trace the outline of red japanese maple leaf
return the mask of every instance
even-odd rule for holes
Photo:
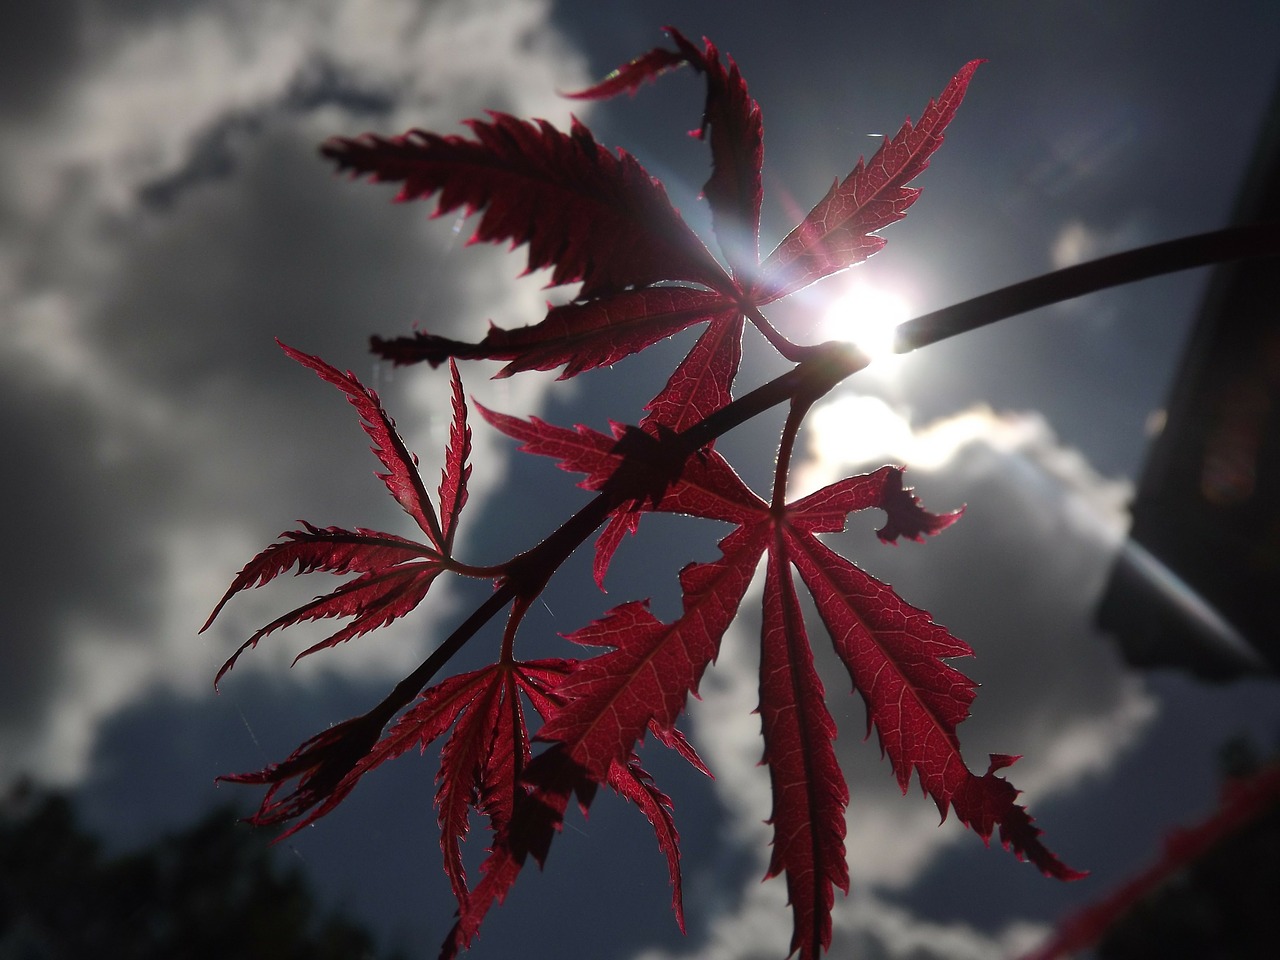
[[[452,369],[454,418],[439,493],[441,512],[437,515],[418,472],[416,457],[409,453],[374,391],[365,388],[349,371],[344,374],[319,359],[281,343],[286,354],[315,371],[323,379],[339,387],[360,414],[375,453],[387,470],[377,475],[426,536],[428,544],[362,528],[351,531],[333,526],[321,529],[303,521],[304,529],[282,532],[283,542],[268,547],[243,567],[202,628],[203,633],[234,594],[263,585],[296,565],[299,574],[322,570],[339,575],[361,574],[337,589],[279,617],[252,635],[219,670],[218,681],[233,666],[240,654],[276,630],[307,620],[351,616],[351,624],[299,654],[298,658],[364,634],[408,613],[421,601],[438,575],[452,565],[450,556],[459,513],[466,501],[470,437],[460,379],[456,367]]]
[[[884,509],[888,520],[877,534],[885,542],[937,533],[959,518],[960,511],[939,516],[922,509],[894,466],[834,483],[778,511],[748,490],[716,452],[696,462],[653,509],[739,523],[722,542],[719,561],[689,565],[681,574],[685,612],[672,623],[658,621],[643,602],[627,602],[568,639],[613,651],[579,662],[557,688],[567,705],[552,715],[537,736],[556,744],[533,761],[525,778],[543,791],[559,796],[603,777],[610,765],[630,753],[651,724],[670,729],[719,648],[763,553],[769,554],[764,599],[760,709],[774,792],[775,843],[770,876],[785,870],[797,923],[792,947],[809,956],[830,942],[831,884],[849,890],[843,842],[847,790],[830,744],[836,728],[826,709],[790,571],[794,565],[812,595],[835,648],[864,703],[905,794],[913,770],[944,816],[950,808],[986,841],[998,825],[1002,843],[1052,877],[1078,877],[1045,848],[1011,785],[993,774],[1017,758],[993,756],[985,777],[972,774],[961,756],[955,727],[967,716],[975,685],[944,661],[973,653],[970,648],[882,583],[821,543],[814,534],[843,530],[847,513],[872,507]],[[532,420],[525,426],[490,415],[490,420],[519,438],[539,433],[547,446],[527,443],[524,449],[561,456],[561,466],[598,476],[608,439],[582,426],[571,434],[582,439],[574,456],[567,432]]]
[[[790,951],[812,959],[830,944],[834,889],[850,887],[843,840],[849,793],[832,747],[837,728],[826,708],[795,583],[798,573],[904,792],[914,775],[945,817],[950,810],[986,842],[997,829],[1004,846],[1061,880],[1079,876],[1050,853],[1001,770],[1017,758],[994,754],[984,775],[970,772],[955,732],[974,699],[974,684],[948,663],[971,648],[819,539],[843,529],[849,513],[877,507],[888,517],[877,536],[888,543],[939,533],[961,515],[926,512],[893,466],[838,481],[789,503],[786,482],[796,433],[810,405],[867,359],[847,345],[797,346],[775,329],[761,311],[768,303],[869,257],[885,243],[877,231],[901,218],[920,192],[910,184],[927,166],[979,63],[967,64],[924,111],[836,184],[768,257],[758,257],[764,123],[738,68],[707,41],[700,46],[669,29],[675,48],[654,48],[577,97],[596,98],[632,91],[675,67],[690,66],[707,80],[699,136],[709,142],[713,169],[703,189],[724,265],[709,252],[634,157],[604,149],[576,119],[568,132],[498,113],[469,123],[471,138],[423,132],[331,140],[321,150],[343,170],[401,184],[400,200],[436,198],[435,213],[477,214],[476,241],[528,244],[528,269],[551,268],[552,284],[582,283],[577,296],[530,327],[490,330],[476,343],[426,333],[372,341],[375,352],[397,363],[451,361],[453,418],[436,513],[410,454],[372,391],[314,357],[284,349],[346,393],[387,472],[378,474],[427,539],[304,524],[246,564],[210,618],[234,595],[293,569],[356,575],[337,589],[276,619],[249,638],[223,667],[274,630],[307,620],[348,615],[352,622],[305,653],[359,636],[411,611],[442,572],[492,580],[494,592],[374,709],[310,739],[282,763],[226,779],[269,786],[255,822],[302,826],[333,810],[366,773],[387,760],[442,738],[436,802],[445,869],[459,908],[442,956],[468,946],[492,904],[502,901],[530,855],[542,864],[573,795],[585,810],[602,784],[637,804],[652,826],[672,877],[674,910],[682,925],[678,841],[670,800],[639,765],[636,750],[647,733],[706,771],[675,725],[734,619],[760,562],[765,564],[759,713],[773,794],[774,842],[768,877],[784,874],[795,922]],[[562,379],[611,364],[687,327],[706,327],[636,426],[571,429],[481,409],[485,418],[529,452],[554,457],[596,496],[543,542],[499,564],[478,567],[456,559],[454,534],[467,491],[469,435],[457,359],[503,360],[498,376],[562,367]],[[614,551],[647,512],[678,513],[732,524],[715,561],[689,564],[680,573],[683,613],[669,623],[656,618],[644,600],[630,599],[567,637],[588,651],[581,659],[518,659],[514,653],[524,614],[573,550],[597,533],[594,577],[602,586]],[[769,498],[751,492],[713,445],[717,436],[784,400],[790,405]],[[732,394],[748,322],[796,367],[736,400]],[[507,623],[491,665],[433,682],[450,658],[506,607]],[[489,820],[489,851],[473,884],[460,853],[472,811]],[[542,721],[531,733],[526,706]]]

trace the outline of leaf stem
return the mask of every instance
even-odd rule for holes
[[[780,517],[785,507],[786,493],[790,462],[796,436],[800,425],[812,402],[803,402],[794,398],[790,405],[780,440],[770,507],[772,514],[776,517]]]
[[[770,323],[755,305],[749,305],[744,308],[744,315],[748,319],[783,358],[797,364],[807,358],[812,347],[796,344],[787,338]]]

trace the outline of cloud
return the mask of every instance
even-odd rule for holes
[[[1038,413],[996,413],[981,406],[921,427],[879,399],[841,391],[815,410],[808,425],[808,457],[797,465],[796,484],[804,490],[888,461],[908,464],[908,479],[926,506],[939,511],[968,503],[963,520],[926,544],[879,545],[872,533],[880,517],[852,517],[849,533],[832,538],[835,546],[975,647],[976,657],[956,665],[982,684],[970,718],[958,730],[970,766],[981,772],[988,752],[1024,755],[1009,773],[1033,815],[1050,798],[1063,796],[1110,770],[1156,715],[1155,700],[1124,671],[1110,644],[1092,626],[1093,609],[1125,529],[1129,483],[1101,478],[1077,452],[1062,446]],[[863,743],[864,713],[818,624],[810,632],[832,713],[841,729],[835,746],[851,790],[846,843],[852,882],[851,897],[836,900],[834,953],[876,957],[986,957],[1016,954],[1044,932],[1036,923],[1018,921],[994,931],[934,922],[884,898],[903,898],[946,849],[979,842],[952,818],[939,827],[936,809],[914,786],[904,798],[873,741]],[[716,775],[717,795],[731,818],[723,836],[756,854],[758,871],[738,891],[721,895],[705,943],[692,944],[688,956],[734,958],[785,955],[790,921],[782,879],[762,883],[771,836],[767,772],[756,765],[760,755],[756,665],[759,623],[749,601],[691,710],[693,739]],[[716,885],[691,863],[690,891]],[[1054,847],[1053,822],[1043,823]],[[989,857],[1009,857],[995,845]],[[1057,850],[1070,863],[1071,850]]]
[[[0,718],[0,780],[25,772],[63,783],[83,777],[99,722],[159,685],[188,695],[208,695],[211,671],[245,634],[285,608],[290,587],[239,603],[209,637],[194,633],[236,569],[297,517],[403,530],[403,519],[372,478],[366,440],[342,398],[275,350],[273,335],[375,380],[426,469],[441,456],[447,391],[441,374],[388,376],[363,353],[368,333],[399,333],[417,319],[451,332],[477,334],[489,316],[514,326],[535,320],[543,299],[536,278],[514,281],[523,263],[498,251],[466,250],[449,223],[429,222],[426,207],[396,207],[387,191],[335,178],[314,153],[324,136],[422,126],[447,130],[490,106],[566,122],[570,108],[553,93],[586,82],[583,60],[549,24],[550,5],[536,0],[269,2],[135,5],[127,19],[84,6],[80,21],[51,23],[41,34],[84,49],[30,94],[42,108],[0,114],[5,146],[0,169],[0,366],[10,462],[5,492],[22,516],[4,569],[13,603]],[[426,642],[421,619],[334,662],[293,671],[295,682],[326,669],[394,676],[419,660]],[[544,380],[535,375],[489,388],[472,372],[467,388],[498,408],[536,409]],[[282,669],[299,646],[266,644],[247,669]],[[476,471],[472,512],[502,470]],[[477,459],[496,454],[487,433],[477,431]],[[317,585],[300,583],[294,596],[311,597]]]
[[[1019,922],[1010,924],[995,934],[984,934],[962,923],[940,923],[928,921],[865,891],[841,902],[838,898],[833,915],[833,937],[827,955],[872,960],[991,960],[996,957],[1013,957],[1036,945],[1046,932],[1044,926]],[[790,940],[789,911],[781,884],[770,883],[753,885],[738,912],[716,917],[704,942],[693,955],[702,960],[776,960],[787,955]],[[647,950],[634,956],[633,960],[665,960],[671,955],[659,950]]]
[[[1055,269],[1061,269],[1086,261],[1133,248],[1150,241],[1148,237],[1149,230],[1133,219],[1110,229],[1090,226],[1079,219],[1072,219],[1061,225],[1050,247],[1050,259]]]

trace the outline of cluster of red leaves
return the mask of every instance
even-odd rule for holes
[[[269,786],[254,822],[300,827],[333,810],[366,772],[393,757],[443,738],[436,800],[445,868],[458,901],[458,918],[441,954],[450,957],[470,943],[490,906],[502,900],[530,854],[541,864],[573,795],[585,809],[602,783],[634,802],[651,822],[670,869],[675,914],[682,925],[678,840],[670,802],[639,764],[635,750],[647,732],[706,772],[675,724],[719,647],[762,557],[765,561],[760,710],[774,800],[771,876],[784,873],[795,921],[791,949],[810,959],[830,945],[834,887],[849,891],[844,835],[849,794],[832,746],[836,731],[814,663],[791,568],[798,572],[905,793],[913,773],[945,817],[949,810],[986,841],[998,827],[1002,844],[1052,877],[1077,877],[1045,847],[1012,786],[995,773],[1017,758],[993,754],[986,774],[972,774],[961,755],[955,726],[968,715],[975,685],[946,662],[972,653],[966,644],[818,539],[843,529],[849,513],[874,507],[886,512],[881,541],[922,540],[958,519],[924,511],[894,466],[845,479],[789,504],[784,497],[791,446],[807,408],[835,379],[809,376],[811,362],[841,356],[837,380],[865,361],[844,347],[793,345],[767,322],[760,307],[870,256],[885,243],[875,232],[902,217],[919,192],[908,184],[926,167],[978,64],[968,63],[927,108],[831,190],[763,262],[758,253],[763,144],[761,114],[735,64],[669,30],[675,49],[653,49],[578,97],[597,98],[630,91],[684,64],[704,75],[707,95],[699,136],[709,140],[714,169],[703,190],[725,267],[688,228],[661,188],[631,156],[606,150],[576,121],[569,132],[499,114],[469,123],[473,139],[413,131],[402,136],[331,140],[321,151],[342,169],[401,184],[400,200],[436,197],[436,213],[479,214],[474,241],[527,243],[529,269],[552,268],[552,283],[582,283],[577,298],[528,328],[491,330],[476,344],[425,333],[373,343],[375,352],[398,363],[451,361],[453,420],[435,511],[412,457],[375,394],[352,376],[287,346],[285,352],[346,393],[387,472],[378,475],[425,535],[426,543],[368,530],[312,527],[287,532],[243,568],[210,618],[233,596],[292,569],[356,575],[333,591],[276,619],[249,638],[223,668],[272,631],[307,620],[350,616],[349,624],[304,654],[352,639],[411,611],[442,572],[492,579],[496,592],[376,708],[310,739],[282,763],[226,779]],[[613,436],[480,410],[491,425],[578,474],[598,498],[541,544],[495,567],[474,567],[454,558],[454,536],[466,493],[470,436],[456,358],[506,361],[499,375],[563,367],[562,378],[614,362],[696,323],[707,327],[636,427],[615,427]],[[567,638],[595,652],[580,659],[517,660],[513,648],[523,615],[562,561],[597,529],[595,577],[602,584],[616,546],[652,510],[732,523],[715,562],[689,564],[680,574],[684,612],[669,624],[654,616],[644,601],[626,602]],[[799,366],[780,398],[791,401],[771,500],[749,490],[710,442],[739,420],[732,393],[746,322]],[[509,605],[499,655],[492,665],[431,684],[434,674],[483,624]],[[468,881],[460,854],[472,810],[487,817],[492,835],[478,882]],[[532,737],[525,713],[530,706],[542,722]]]

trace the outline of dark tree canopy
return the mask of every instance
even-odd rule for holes
[[[269,837],[240,822],[231,807],[218,808],[187,829],[165,836],[146,848],[117,856],[105,856],[100,843],[83,829],[68,797],[18,787],[0,802],[0,956],[45,960],[113,957],[122,960],[230,960],[345,960],[382,957],[370,932],[338,913],[322,911],[301,872],[280,867],[269,846]]]

